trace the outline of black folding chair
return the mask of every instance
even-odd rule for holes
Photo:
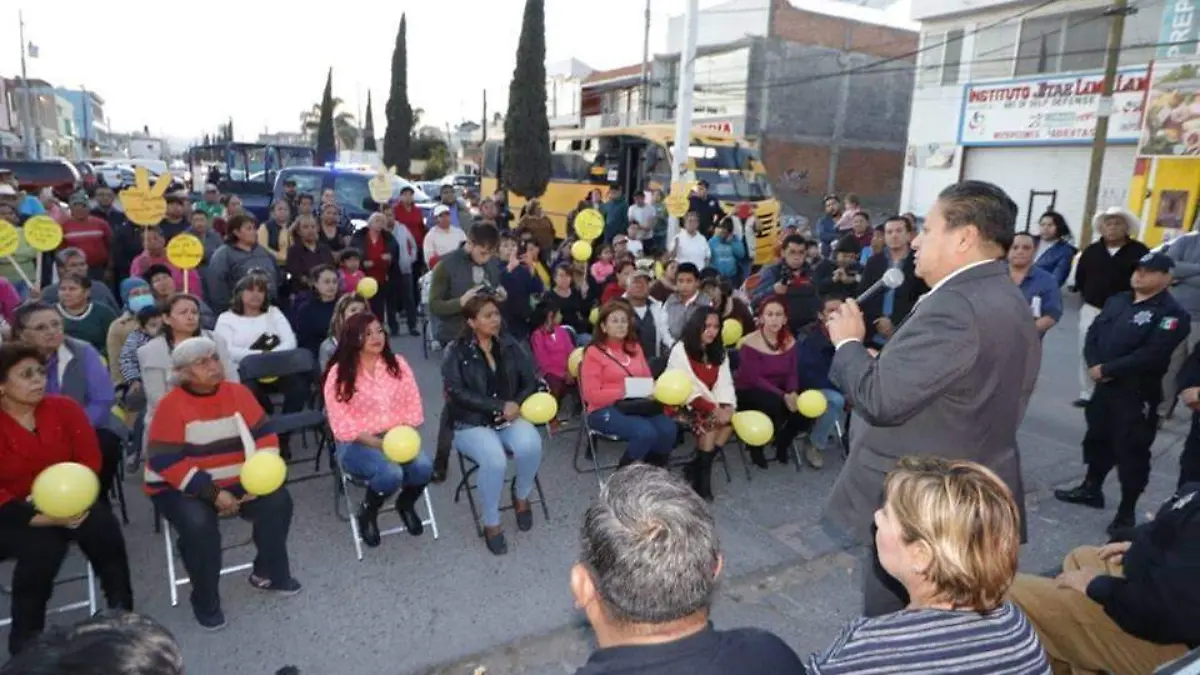
[[[313,374],[316,368],[315,360],[311,352],[305,349],[294,349],[254,354],[244,357],[239,364],[239,375],[243,383],[255,387],[255,383],[270,384],[279,378],[288,377],[299,377],[309,387],[304,400],[309,401],[314,383]],[[319,470],[320,456],[327,446],[320,438],[323,422],[295,430],[302,431],[312,428],[317,438],[316,456],[305,458],[284,457],[292,464],[310,460],[314,460],[314,470]],[[280,398],[280,394],[273,394],[268,397],[273,404]],[[269,416],[274,412],[275,405],[266,408]]]
[[[479,509],[475,502],[474,493],[476,485],[470,481],[480,465],[471,458],[464,455],[455,448],[455,453],[458,457],[460,471],[462,478],[455,489],[454,502],[458,503],[463,492],[465,492],[476,526],[478,536],[484,536],[484,530],[481,520]],[[536,503],[541,506],[545,520],[550,521],[549,513],[539,476],[535,474],[534,481],[534,486],[537,496],[528,500],[531,507]],[[498,507],[500,512],[514,510],[512,503]],[[511,492],[515,491],[515,474],[509,482]],[[511,454],[506,451],[505,455],[511,458]]]

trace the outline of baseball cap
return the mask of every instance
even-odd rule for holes
[[[635,268],[631,275],[630,279],[641,277],[651,281],[655,278],[651,270],[640,267],[635,267]]]
[[[72,194],[69,200],[69,205],[89,205],[89,198],[85,192],[80,191]]]
[[[1141,257],[1137,264],[1138,268],[1165,273],[1169,273],[1174,266],[1175,262],[1167,254],[1159,252],[1150,252]]]
[[[448,214],[450,210],[446,205],[440,204],[434,208],[433,213],[435,217],[439,216],[443,214]]]

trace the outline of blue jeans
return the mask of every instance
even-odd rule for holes
[[[815,421],[809,438],[815,447],[820,448],[827,446],[832,437],[837,423],[844,418],[845,398],[839,391],[828,389],[820,390],[825,397],[828,404],[826,412]]]
[[[499,505],[507,467],[506,451],[512,455],[515,467],[515,491],[517,499],[526,500],[532,490],[542,457],[542,440],[536,428],[525,419],[517,419],[507,427],[499,430],[481,426],[459,428],[454,431],[454,445],[457,450],[477,463],[476,483],[482,509],[484,526],[495,527],[500,525]]]
[[[337,442],[336,456],[339,466],[351,476],[366,481],[370,490],[385,495],[390,495],[396,492],[402,487],[415,487],[427,485],[430,481],[433,470],[433,463],[424,453],[420,453],[413,461],[406,464],[397,464],[386,457],[382,451],[357,442]]]
[[[634,460],[643,460],[648,454],[669,455],[675,444],[677,429],[675,422],[663,414],[650,417],[627,415],[619,411],[615,405],[592,412],[588,417],[588,426],[598,432],[615,436],[627,442],[626,455]]]

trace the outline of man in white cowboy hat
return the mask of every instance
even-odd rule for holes
[[[1075,285],[1084,300],[1079,315],[1080,396],[1073,404],[1081,409],[1090,400],[1095,383],[1083,358],[1083,349],[1088,330],[1108,299],[1114,295],[1131,290],[1131,277],[1139,261],[1149,250],[1144,244],[1131,238],[1141,229],[1141,221],[1126,209],[1114,206],[1097,213],[1093,219],[1092,230],[1100,235],[1098,239],[1083,249],[1077,264],[1075,274]]]

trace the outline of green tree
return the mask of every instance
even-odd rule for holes
[[[359,134],[354,115],[348,112],[339,110],[344,102],[342,98],[332,96],[334,135],[337,147],[342,148],[354,148]],[[302,130],[309,135],[315,145],[322,114],[322,103],[315,103],[310,109],[301,113],[300,118]]]
[[[546,103],[545,36],[544,0],[526,0],[522,27],[516,57],[516,64],[509,91],[508,110],[504,125],[505,135],[503,150],[504,168],[502,179],[506,188],[527,199],[538,197],[543,193],[551,177],[551,157]]]
[[[383,161],[386,166],[394,167],[399,175],[407,175],[410,163],[413,122],[413,111],[410,105],[407,92],[406,55],[406,16],[402,14],[392,58],[391,86],[385,110],[386,126],[383,144]]]
[[[436,144],[430,146],[430,154],[427,160],[423,177],[427,180],[434,180],[442,177],[448,172],[450,161],[449,152],[446,144],[439,139],[435,139]]]
[[[334,99],[332,93],[332,68],[330,68],[327,75],[327,81],[324,89],[316,131],[316,164],[322,166],[330,162],[336,161],[336,145],[334,119]]]
[[[371,93],[368,89],[368,97],[363,132],[363,151],[373,152],[377,150],[374,128]]]

